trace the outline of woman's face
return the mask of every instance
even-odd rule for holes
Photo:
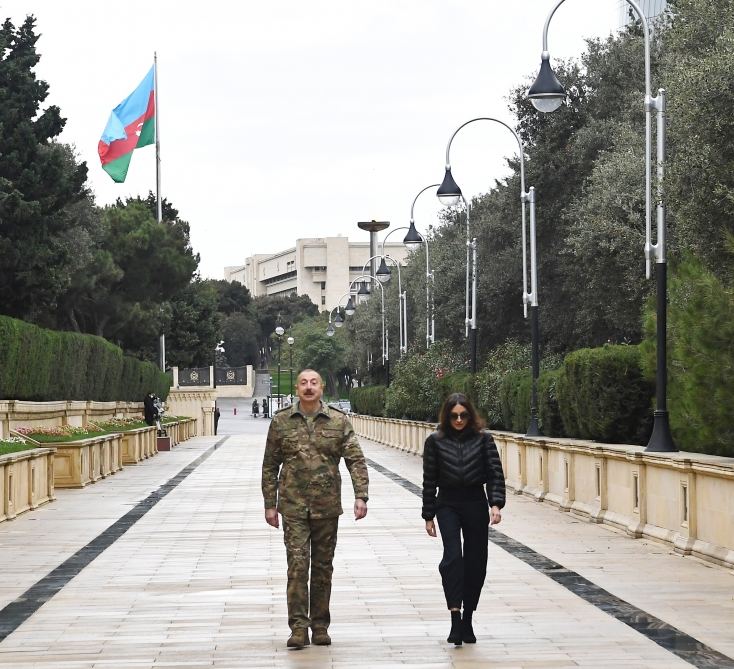
[[[462,431],[467,425],[470,419],[470,415],[466,407],[460,404],[458,404],[450,409],[449,416],[452,428],[458,431]]]

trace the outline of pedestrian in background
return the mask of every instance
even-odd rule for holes
[[[451,628],[447,641],[456,645],[476,642],[472,621],[485,579],[488,556],[488,525],[501,522],[501,511],[505,503],[505,483],[501,460],[490,432],[483,430],[483,423],[469,399],[459,392],[448,396],[441,409],[438,430],[429,435],[424,445],[423,462],[423,501],[422,514],[428,536],[437,537],[434,517],[438,522],[444,550],[439,567],[447,605],[451,614]]]
[[[330,596],[339,517],[342,513],[339,465],[343,457],[351,477],[355,496],[354,515],[356,521],[367,516],[368,474],[364,457],[349,419],[343,412],[327,406],[322,402],[323,382],[318,372],[306,368],[298,375],[296,383],[297,403],[275,413],[269,428],[262,468],[262,487],[266,522],[273,527],[279,528],[279,512],[282,516],[287,560],[287,593],[288,623],[292,633],[286,645],[291,648],[302,648],[310,644],[308,628],[312,630],[312,640],[315,645],[330,645]]]

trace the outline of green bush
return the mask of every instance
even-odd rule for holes
[[[558,402],[557,389],[557,385],[561,372],[561,368],[552,370],[546,370],[541,373],[538,380],[538,400],[539,422],[541,433],[548,436],[565,436]]]
[[[564,431],[568,436],[614,443],[641,443],[650,428],[652,388],[650,382],[642,375],[640,349],[636,346],[618,345],[609,345],[599,348],[578,350],[567,355],[556,383],[558,403]]]
[[[385,415],[392,417],[435,422],[441,405],[446,396],[452,392],[463,392],[467,383],[472,384],[466,378],[470,376],[467,372],[459,373],[463,364],[452,346],[447,342],[437,342],[426,351],[414,352],[400,360],[395,367],[392,382],[386,391],[385,404]]]
[[[154,365],[123,355],[122,350],[100,337],[48,330],[16,319],[0,316],[0,398],[39,401],[61,400],[141,401],[145,394],[151,391],[163,398],[167,396],[170,386],[169,378]]]
[[[734,391],[734,286],[725,283],[694,260],[688,260],[673,268],[668,287],[668,402],[669,418],[673,439],[681,450],[734,457],[734,429],[731,417],[731,407]],[[651,382],[655,379],[656,361],[655,308],[652,303],[646,310],[645,326],[646,338],[642,345],[644,370]]]
[[[516,432],[526,433],[528,427],[530,415],[530,403],[532,383],[530,370],[523,370],[509,373],[503,378],[499,388],[499,397],[502,416],[502,422],[506,429]]]
[[[350,391],[350,400],[352,409],[355,413],[374,416],[385,416],[385,386],[367,386],[365,387],[352,388]]]

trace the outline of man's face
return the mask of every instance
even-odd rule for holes
[[[299,399],[303,402],[310,403],[319,401],[323,393],[321,376],[316,372],[310,371],[305,371],[300,374],[297,380],[297,384],[296,391]]]

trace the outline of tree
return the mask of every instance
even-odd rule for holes
[[[189,283],[170,304],[171,311],[170,324],[166,338],[167,346],[167,358],[170,365],[182,367],[209,366],[212,362],[214,350],[221,333],[220,316],[217,309],[218,303],[217,291],[212,283],[197,278]],[[229,344],[226,351],[229,353]]]
[[[732,262],[726,250],[726,237],[734,232],[734,89],[730,75],[734,69],[734,5],[728,0],[671,0],[672,23],[662,36],[665,47],[665,86],[669,91],[669,166],[666,195],[671,213],[672,239],[677,246],[693,253],[721,278],[731,274]]]
[[[269,365],[270,355],[270,338],[278,324],[287,329],[293,324],[309,316],[315,316],[318,312],[318,308],[307,295],[272,296],[266,296],[255,297],[253,302],[258,321],[262,339],[260,343],[266,359],[265,366]]]
[[[233,366],[242,366],[250,364],[256,367],[259,363],[259,342],[261,335],[256,316],[252,310],[236,311],[223,317],[221,329],[225,344],[227,361]],[[221,298],[220,300],[220,316],[221,314]]]
[[[3,296],[2,311],[8,315],[33,319],[54,310],[58,296],[68,285],[70,269],[74,261],[74,252],[65,236],[74,223],[65,213],[66,208],[87,197],[85,186],[87,166],[78,162],[70,149],[53,141],[62,131],[65,122],[56,106],[40,109],[48,94],[48,84],[37,79],[33,71],[40,58],[36,50],[35,19],[30,15],[17,29],[8,18],[0,29],[0,186],[0,291]]]
[[[136,198],[102,209],[98,224],[87,231],[93,242],[93,247],[72,275],[70,288],[62,299],[62,310],[67,326],[79,331],[96,334],[117,342],[125,350],[156,359],[157,337],[166,327],[165,306],[168,301],[177,299],[189,284],[198,264],[198,255],[191,250],[188,224],[178,219],[157,222],[145,201]]]
[[[219,300],[219,311],[227,316],[238,312],[246,312],[252,300],[249,290],[243,285],[237,281],[212,280],[213,285],[217,291]]]
[[[325,333],[327,325],[327,314],[323,313],[310,318],[300,320],[289,329],[289,334],[294,337],[294,367],[298,369],[312,368],[320,373],[326,384],[326,394],[333,396],[338,395],[340,387],[344,388],[346,384],[338,381],[345,378],[349,369],[347,365],[347,342],[345,336],[338,336],[328,337]]]

